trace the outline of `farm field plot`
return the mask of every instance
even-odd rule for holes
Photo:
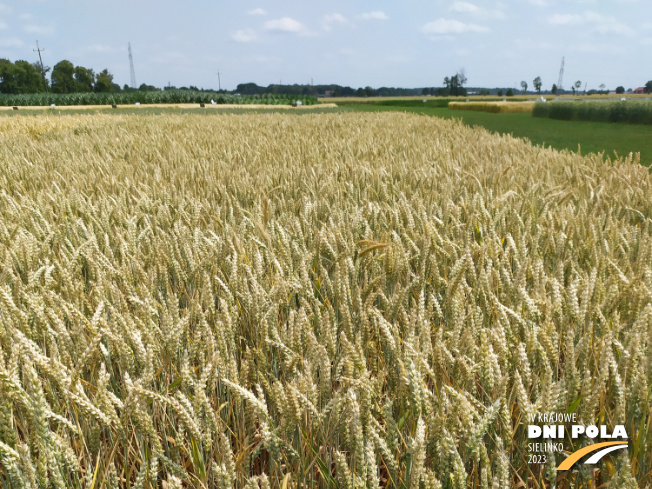
[[[641,158],[641,164],[649,167],[652,163],[652,127],[644,125],[624,124],[600,122],[555,120],[533,117],[529,114],[509,113],[491,114],[478,111],[458,111],[445,108],[397,107],[370,105],[346,105],[342,110],[365,112],[400,111],[421,114],[449,119],[453,118],[460,119],[470,126],[479,126],[494,132],[525,138],[535,144],[548,146],[560,150],[566,149],[576,151],[580,150],[582,154],[590,153],[603,153],[606,157],[625,156],[638,153]]]
[[[312,114],[100,115],[0,117],[0,445],[0,477],[3,487],[218,487],[373,487],[428,488],[585,487],[633,488],[651,483],[652,277],[652,175],[633,158],[604,161],[601,157],[547,149],[451,120],[397,112]],[[574,413],[583,424],[625,425],[629,446],[598,463],[557,472],[557,464],[587,441],[566,439],[566,453],[549,453],[545,464],[528,463],[527,416],[552,412]]]

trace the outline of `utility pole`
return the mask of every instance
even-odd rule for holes
[[[45,50],[46,49],[40,49],[38,42],[36,39],[37,49],[32,50],[35,52],[38,52],[40,62],[41,66],[41,70],[43,79],[44,87],[46,92],[48,91],[47,86],[47,84],[45,76],[45,72],[43,63],[41,55],[41,52]]]
[[[559,91],[563,91],[563,86],[562,86],[564,71],[565,59],[566,58],[562,57],[561,66],[559,74],[559,78],[557,86]]]
[[[221,91],[221,84],[220,73],[219,68],[217,73],[218,79],[218,91]]]
[[[135,71],[134,67],[132,54],[131,47],[130,43],[128,43],[128,50],[130,66],[130,77],[131,87],[136,90],[136,80]]]

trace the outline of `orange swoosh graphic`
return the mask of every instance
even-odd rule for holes
[[[574,463],[584,456],[590,453],[598,450],[605,447],[616,445],[626,445],[629,442],[619,441],[617,442],[604,442],[590,445],[579,450],[573,453],[562,462],[556,469],[560,471],[563,470],[567,470],[571,468]]]

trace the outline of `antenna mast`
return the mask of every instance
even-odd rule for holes
[[[137,88],[136,86],[136,82],[135,71],[133,61],[132,52],[130,43],[128,43],[128,48],[130,67],[130,77],[131,87],[135,89]]]
[[[559,76],[558,84],[557,85],[559,91],[563,90],[563,86],[562,85],[563,81],[564,67],[565,63],[565,59],[566,58],[562,57],[561,66]]]
[[[46,92],[48,91],[47,86],[47,84],[45,76],[45,72],[41,54],[45,49],[40,49],[37,39],[36,43],[37,45],[37,49],[33,50],[34,52],[38,52],[40,62],[41,66],[41,70],[43,79],[44,87]]]

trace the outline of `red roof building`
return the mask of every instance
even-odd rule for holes
[[[645,87],[638,87],[640,88],[636,88],[633,93],[637,94],[641,94],[645,93]]]

